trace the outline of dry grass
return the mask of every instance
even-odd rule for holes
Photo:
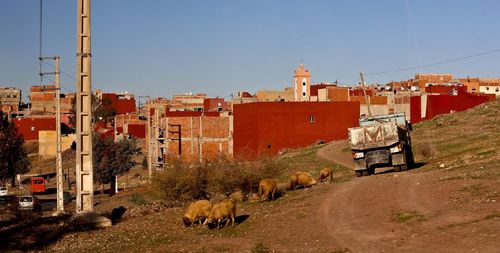
[[[284,155],[272,157],[263,157],[254,161],[241,161],[229,159],[225,157],[220,157],[208,162],[194,164],[183,162],[175,158],[169,159],[167,168],[155,176],[154,185],[161,196],[167,201],[172,202],[176,205],[182,205],[186,202],[197,199],[211,199],[221,197],[227,197],[233,193],[239,191],[247,198],[251,193],[257,192],[258,185],[261,179],[266,178],[272,178],[277,179],[280,185],[288,185],[289,181],[290,175],[297,171],[305,171],[311,173],[315,178],[319,175],[319,171],[325,167],[331,167],[334,171],[334,181],[339,182],[349,181],[353,176],[348,169],[322,159],[316,156],[317,151],[323,145],[315,145],[310,147],[298,150],[291,150]]]
[[[500,141],[500,112],[500,100],[496,100],[465,111],[451,114],[441,115],[431,120],[422,122],[415,125],[415,130],[412,134],[413,146],[417,162],[420,161],[432,163],[443,163],[446,169],[453,168],[467,168],[473,166],[483,166],[483,164],[491,164],[500,162],[499,152],[494,148]]]
[[[220,157],[212,161],[194,164],[183,162],[177,159],[170,159],[167,168],[162,172],[157,174],[154,180],[154,184],[166,200],[179,204],[196,199],[205,199],[220,195],[227,197],[233,193],[239,191],[246,195],[257,190],[259,181],[264,178],[276,178],[283,170],[283,164],[272,158],[266,158],[251,162],[231,160],[224,157]]]

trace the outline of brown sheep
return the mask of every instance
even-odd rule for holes
[[[327,167],[326,167],[322,169],[320,173],[319,180],[317,181],[321,182],[326,179],[327,180],[328,178],[328,176],[333,183],[333,172],[331,168]]]
[[[232,199],[226,199],[214,205],[209,215],[206,223],[210,224],[217,223],[217,228],[221,227],[220,226],[220,222],[224,219],[228,218],[227,226],[229,223],[229,218],[231,221],[231,225],[235,225],[236,207],[236,205]]]
[[[271,196],[271,200],[274,200],[275,194],[277,190],[277,181],[273,179],[262,179],[259,184],[258,193],[259,199],[262,203],[262,196],[265,196],[265,199],[269,200],[269,196]]]
[[[183,218],[183,223],[184,221],[185,226],[189,226],[195,223],[197,220],[200,225],[201,221],[204,217],[205,219],[205,224],[212,208],[212,204],[210,201],[206,200],[199,200],[194,202],[193,202],[189,205],[187,210]]]
[[[318,183],[316,182],[318,181],[314,180],[314,179],[310,173],[304,172],[297,172],[291,176],[290,181],[290,190],[294,190],[296,186],[301,185],[305,187],[309,187]]]

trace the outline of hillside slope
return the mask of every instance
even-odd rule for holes
[[[335,183],[324,183],[311,188],[295,190],[272,202],[261,203],[254,201],[239,202],[237,213],[239,222],[237,226],[211,230],[198,226],[185,228],[181,220],[184,208],[167,208],[155,213],[138,216],[128,216],[110,228],[90,231],[61,233],[55,242],[49,244],[39,243],[44,251],[72,252],[180,252],[312,252],[496,252],[499,246],[498,239],[500,235],[500,159],[495,145],[499,142],[499,100],[467,111],[443,116],[416,126],[412,135],[417,161],[423,163],[421,167],[404,172],[380,171],[375,175],[356,179],[346,168],[335,166]],[[292,165],[291,169],[307,169],[315,173],[330,162],[320,160],[315,154],[319,147],[313,147],[285,155],[284,162]],[[97,205],[96,209],[103,212],[124,204],[129,211],[136,206],[129,201],[133,192],[124,192]],[[286,184],[286,174],[279,181]]]
[[[338,187],[321,207],[324,217],[329,219],[327,226],[334,242],[355,252],[402,251],[463,252],[468,251],[495,252],[499,245],[497,241],[500,230],[500,158],[497,146],[500,141],[500,104],[498,100],[460,113],[449,114],[415,125],[412,135],[413,145],[416,160],[422,167],[403,173],[384,173],[392,170],[385,171],[372,177],[362,178]],[[339,159],[339,152],[331,152],[331,160]]]

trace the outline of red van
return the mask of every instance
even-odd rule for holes
[[[45,191],[45,181],[44,177],[32,177],[31,180],[31,192],[34,193],[44,193]]]

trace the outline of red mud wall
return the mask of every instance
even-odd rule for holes
[[[421,115],[421,97],[419,96],[412,96],[410,99],[410,123],[414,124],[419,122],[422,120]]]
[[[19,118],[13,119],[13,121],[20,134],[22,134],[25,140],[38,140],[38,132],[45,130],[56,130],[56,126],[55,117],[44,117],[42,118]]]
[[[144,124],[128,124],[128,133],[132,136],[136,138],[142,139],[145,138],[146,134],[146,125]]]
[[[286,148],[293,148],[304,147],[312,144],[319,140],[330,141],[348,138],[347,127],[359,126],[359,119],[360,107],[359,102],[345,102],[265,102],[242,104],[234,105],[234,137],[233,141],[235,157],[250,158],[255,158],[261,155],[274,155]],[[315,122],[310,122],[312,116]]]
[[[103,102],[106,99],[112,102],[108,105],[103,106],[106,108],[113,108],[118,116],[120,114],[132,113],[136,112],[135,101],[135,99],[118,99],[117,95],[113,93],[105,93],[103,95],[102,93],[102,98]]]
[[[426,115],[427,119],[431,119],[438,115],[443,114],[449,113],[452,111],[463,111],[489,101],[490,97],[489,96],[472,94],[465,92],[459,92],[459,95],[455,96],[447,95],[429,95],[427,98],[427,113]]]

